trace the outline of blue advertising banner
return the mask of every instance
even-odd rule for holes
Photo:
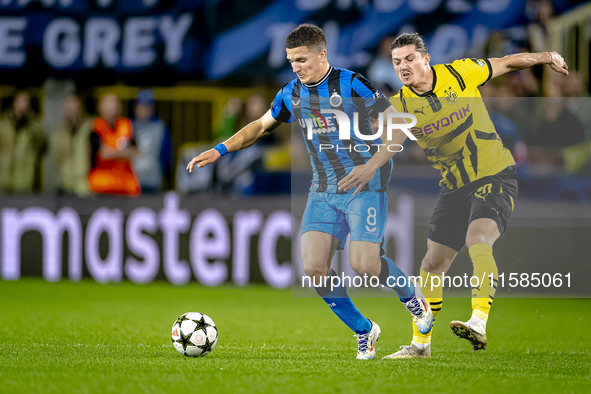
[[[196,16],[200,1],[179,1],[169,6],[161,6],[159,0],[129,1],[98,0],[94,2],[81,0],[50,0],[35,2],[17,0],[0,2],[0,68],[5,70],[42,69],[73,72],[98,68],[112,69],[120,73],[135,73],[144,71],[149,68],[170,68],[182,72],[198,72],[201,64],[197,59],[202,50],[200,42],[202,34],[198,31]]]
[[[416,0],[257,0],[245,2],[234,0],[0,0],[0,83],[13,83],[15,75],[40,78],[52,75],[72,77],[104,74],[127,77],[152,75],[156,84],[161,78],[218,80],[225,78],[258,78],[274,82],[283,82],[294,77],[285,58],[284,40],[288,33],[300,23],[311,22],[323,27],[327,38],[330,60],[341,67],[359,70],[367,68],[376,55],[382,37],[396,35],[403,31],[418,31],[425,36],[434,62],[443,62],[482,50],[484,43],[493,31],[525,25],[531,22],[535,12],[528,12],[527,0]],[[571,7],[555,3],[556,13]]]

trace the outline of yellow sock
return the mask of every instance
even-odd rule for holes
[[[480,287],[472,287],[472,315],[487,321],[494,297],[498,281],[498,271],[497,266],[493,257],[492,247],[485,244],[474,244],[469,249],[469,253],[474,269],[473,276],[477,277],[480,282]],[[491,272],[493,275],[493,280],[491,284],[490,277]],[[484,281],[481,280],[484,276]]]
[[[433,324],[435,324],[435,319],[439,313],[442,307],[442,295],[443,293],[441,279],[442,281],[442,276],[429,273],[421,269],[420,274],[423,286],[421,288],[423,294],[425,298],[429,303],[433,313]],[[413,322],[413,342],[417,344],[430,344],[433,327],[428,334],[422,334]],[[438,277],[440,281],[436,280],[434,284],[432,282],[432,277]],[[434,285],[432,290],[431,288],[432,284]]]

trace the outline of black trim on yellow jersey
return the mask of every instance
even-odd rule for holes
[[[452,187],[452,191],[458,188],[457,179],[453,173],[452,174],[451,168],[450,166],[443,163],[442,164],[443,168],[445,169],[445,173],[442,172],[442,177],[445,177]]]
[[[399,92],[399,93],[403,107],[403,109],[404,113],[408,113],[408,108],[407,110],[406,102],[403,96],[403,92],[402,87]]]
[[[499,139],[497,134],[495,133],[488,133],[477,130],[475,130],[475,135],[477,139],[488,140],[492,140]]]
[[[428,94],[425,94],[425,98],[426,98],[431,108],[434,113],[437,112],[443,108],[439,99],[436,95],[436,94],[432,92]]]
[[[433,76],[433,80],[431,90],[428,91],[422,94],[420,94],[416,93],[410,86],[409,88],[414,94],[420,97],[425,97],[429,95],[433,95],[433,91],[435,90],[437,81],[437,76],[435,71],[433,67],[431,67],[432,72]]]
[[[462,181],[464,185],[468,184],[471,180],[466,170],[463,160],[462,153],[464,148],[461,149],[461,150],[457,152],[458,156],[458,160],[456,162],[456,167],[458,168]]]
[[[466,146],[468,149],[470,153],[470,159],[476,178],[478,174],[478,150],[476,145],[470,133],[468,133],[466,140]]]
[[[441,142],[442,144],[451,142],[454,139],[462,134],[471,127],[473,126],[473,114],[471,113],[462,124],[461,124],[447,135],[443,141]],[[484,134],[489,134],[487,133],[481,133]]]
[[[454,67],[450,64],[445,64],[445,66],[448,70],[455,78],[457,81],[459,85],[461,90],[463,91],[466,89],[466,85],[462,77]]]
[[[489,60],[487,59],[483,59],[484,61],[487,65],[489,72],[489,77],[479,86],[482,86],[492,78],[493,70],[492,72],[492,67]]]
[[[423,149],[428,161],[429,161],[431,165],[437,165],[438,163],[436,159],[435,149],[433,148],[429,148],[427,149]]]

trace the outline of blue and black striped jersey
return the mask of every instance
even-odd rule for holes
[[[365,78],[359,74],[345,69],[331,67],[323,79],[315,84],[302,84],[297,78],[284,86],[278,93],[271,106],[272,115],[276,120],[287,123],[299,122],[310,157],[313,170],[313,178],[310,191],[333,193],[346,193],[337,190],[337,184],[356,166],[365,164],[378,150],[378,145],[382,144],[382,139],[363,140],[354,134],[354,113],[358,114],[358,127],[360,134],[371,135],[370,118],[378,118],[380,112],[385,111],[390,105],[386,97],[382,94]],[[370,182],[364,187],[362,191],[386,191],[392,171],[392,160],[390,159],[376,173]],[[339,136],[337,118],[321,111],[330,109],[342,111],[350,118],[351,139],[341,140]],[[308,128],[313,129],[312,139],[308,139]],[[355,188],[348,192],[353,193]]]

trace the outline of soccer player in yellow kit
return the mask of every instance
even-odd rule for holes
[[[514,159],[509,151],[504,148],[486,109],[478,88],[489,80],[509,72],[547,63],[555,71],[568,76],[568,67],[562,57],[555,52],[513,54],[501,58],[479,59],[460,59],[449,64],[429,65],[430,58],[423,38],[417,33],[399,35],[391,45],[392,62],[398,77],[404,86],[389,100],[398,111],[413,114],[417,117],[417,124],[411,130],[433,166],[441,171],[441,191],[430,224],[426,254],[422,261],[421,272],[423,293],[432,308],[434,320],[443,306],[441,278],[448,270],[458,252],[466,245],[474,268],[473,275],[481,279],[480,287],[472,287],[472,317],[466,322],[452,321],[450,327],[457,337],[469,340],[475,351],[487,348],[486,324],[497,285],[498,273],[492,250],[493,245],[505,230],[517,196],[517,182]],[[431,355],[430,343],[432,331],[422,335],[413,324],[413,339],[410,346],[401,346],[401,350],[384,358],[425,358]],[[489,284],[491,275],[495,279]]]

